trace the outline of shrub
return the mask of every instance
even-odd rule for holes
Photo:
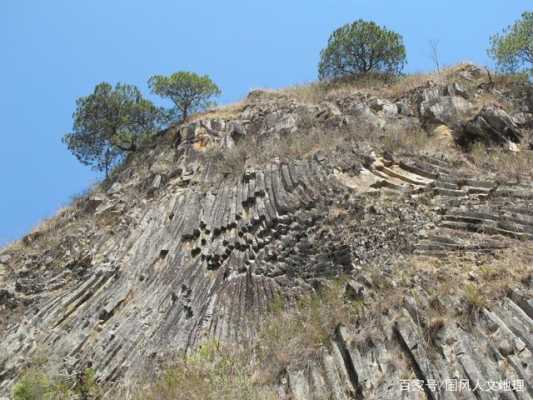
[[[162,97],[169,98],[175,105],[175,109],[171,110],[170,117],[181,122],[185,121],[191,113],[201,111],[213,104],[210,100],[213,96],[218,96],[221,92],[217,85],[206,75],[202,76],[194,73],[181,71],[168,76],[155,75],[149,79],[148,84],[152,92]]]
[[[86,369],[82,375],[79,381],[67,379],[58,376],[50,377],[44,371],[44,365],[37,367],[28,369],[20,378],[14,386],[13,391],[13,400],[68,400],[74,398],[85,400],[98,400],[102,398],[102,388],[96,383],[95,376],[95,372],[91,369]]]
[[[13,400],[30,400],[45,399],[49,391],[49,381],[47,376],[42,372],[35,370],[28,370],[19,380],[14,387],[13,392]]]
[[[488,52],[491,57],[494,58],[499,68],[505,72],[515,72],[523,70],[527,71],[531,75],[533,75],[533,12],[524,12],[519,20],[507,28],[500,34],[496,34],[491,37],[491,46]]]
[[[276,396],[273,390],[262,386],[255,381],[253,376],[257,366],[253,362],[252,354],[248,348],[237,348],[229,346],[225,346],[214,340],[206,342],[193,353],[180,359],[174,366],[165,370],[164,375],[148,388],[139,391],[136,398],[146,400],[212,400],[227,399],[274,400]]]
[[[467,284],[464,289],[464,293],[467,305],[471,316],[476,317],[482,310],[487,304],[487,299],[480,289],[476,285],[472,284]]]
[[[329,39],[327,48],[322,50],[319,68],[319,79],[323,80],[371,73],[393,75],[400,73],[406,62],[406,52],[401,35],[384,27],[380,27],[376,23],[359,20],[349,24],[345,25],[333,32]]]

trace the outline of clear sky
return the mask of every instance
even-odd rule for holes
[[[228,103],[243,97],[251,89],[261,87],[275,88],[315,80],[319,53],[326,43],[329,35],[338,26],[360,18],[373,20],[403,34],[408,54],[407,72],[432,70],[429,41],[438,40],[442,65],[467,60],[490,66],[486,53],[489,36],[515,21],[522,12],[533,8],[530,0],[402,0],[238,0],[0,0],[0,136],[0,244],[18,238],[44,218],[51,216],[75,194],[100,178],[88,168],[78,163],[61,142],[61,137],[71,129],[75,99],[90,93],[100,81],[133,83],[147,93],[146,81],[152,74],[167,74],[180,70],[189,70],[210,75],[223,91],[219,103]]]

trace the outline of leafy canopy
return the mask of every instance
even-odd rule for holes
[[[221,92],[217,85],[206,75],[199,75],[195,73],[180,71],[169,76],[155,75],[149,79],[148,84],[153,93],[165,98],[169,98],[175,105],[174,114],[174,118],[180,121],[184,121],[191,113],[203,110],[211,105],[210,98],[220,95]]]
[[[321,80],[372,73],[385,74],[399,74],[406,63],[406,52],[401,35],[384,27],[380,27],[375,23],[362,20],[358,20],[352,23],[344,25],[333,32],[329,39],[327,48],[322,50],[319,68],[319,79]]]
[[[118,83],[114,88],[108,83],[103,82],[96,86],[93,93],[88,96],[77,99],[76,104],[76,110],[73,115],[74,123],[72,132],[65,135],[63,141],[81,163],[91,166],[98,171],[105,171],[107,177],[111,168],[127,152],[136,150],[141,140],[155,132],[159,125],[161,111],[148,100],[144,98],[138,88],[132,85]]]
[[[531,75],[533,75],[533,12],[524,12],[519,20],[511,26],[507,28],[500,34],[496,34],[491,37],[491,46],[488,52],[490,56],[494,58],[500,70],[513,73],[521,70],[525,70]]]

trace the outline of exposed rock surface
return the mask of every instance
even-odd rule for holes
[[[461,135],[458,140],[461,145],[467,146],[473,143],[480,142],[486,145],[508,145],[520,143],[523,135],[511,117],[503,110],[493,107],[484,107],[473,119],[465,123]]]
[[[81,370],[89,365],[96,370],[99,382],[128,382],[155,366],[167,353],[194,348],[209,336],[230,342],[251,339],[276,295],[292,300],[342,275],[352,276],[346,292],[347,301],[366,301],[379,293],[364,271],[366,265],[380,266],[392,286],[396,285],[392,265],[409,256],[445,257],[457,254],[489,254],[533,240],[533,182],[502,181],[472,171],[466,163],[426,154],[376,154],[371,145],[356,141],[291,159],[276,158],[265,164],[248,164],[238,173],[217,170],[217,164],[205,156],[210,150],[235,148],[246,136],[280,139],[308,129],[320,129],[325,136],[339,128],[373,136],[390,129],[418,128],[435,123],[455,128],[464,122],[469,141],[520,142],[523,134],[506,112],[488,106],[468,121],[476,100],[459,84],[416,89],[417,93],[390,100],[352,94],[309,105],[276,93],[254,91],[239,114],[230,118],[204,118],[164,133],[153,148],[145,151],[119,172],[113,184],[79,201],[77,209],[64,212],[49,226],[25,236],[19,248],[9,247],[0,253],[0,304],[2,339],[0,347],[0,390],[6,393],[33,354],[43,347],[56,356],[57,369]],[[455,317],[434,329],[431,346],[424,335],[431,323],[421,311],[428,309],[430,287],[415,287],[418,295],[406,298],[387,314],[377,315],[371,325],[339,327],[321,358],[287,370],[287,377],[279,390],[294,399],[399,398],[401,379],[418,379],[426,383],[422,392],[410,393],[414,398],[494,398],[492,393],[431,389],[427,382],[455,379],[486,385],[493,381],[520,380],[526,383],[523,391],[500,392],[502,398],[527,399],[533,397],[533,303],[531,279],[514,283],[507,295],[481,308],[478,320],[468,329]],[[470,67],[461,71],[469,82],[480,78],[482,73]],[[443,308],[455,309],[458,299],[441,299]]]

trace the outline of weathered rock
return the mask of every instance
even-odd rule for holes
[[[531,398],[533,308],[530,279],[513,283],[508,296],[489,303],[471,325],[453,317],[464,305],[461,299],[429,293],[432,285],[422,273],[403,282],[403,262],[412,255],[442,260],[455,255],[487,255],[533,239],[532,190],[530,182],[512,183],[469,174],[466,164],[437,156],[388,153],[382,158],[374,143],[384,129],[419,130],[422,124],[415,112],[418,108],[442,146],[451,138],[452,130],[469,113],[475,98],[458,84],[417,88],[407,97],[383,99],[352,93],[315,104],[303,103],[285,94],[265,91],[252,92],[243,107],[232,117],[200,119],[162,133],[156,146],[137,156],[119,174],[106,195],[92,195],[93,217],[72,210],[50,228],[28,238],[25,252],[13,254],[3,275],[0,292],[2,339],[0,346],[0,392],[6,394],[38,347],[45,347],[60,360],[54,368],[72,373],[91,365],[100,383],[131,382],[139,375],[156,370],[158,361],[180,350],[189,351],[208,338],[229,342],[252,340],[273,299],[280,295],[290,304],[302,294],[328,287],[332,278],[349,275],[342,301],[354,303],[354,313],[359,307],[364,318],[348,326],[339,326],[315,359],[289,366],[278,382],[280,396],[305,399],[397,398],[402,395],[400,381],[407,377],[427,383],[414,398],[491,398],[492,393],[465,391],[454,393],[427,385],[431,381],[453,379],[484,383],[509,379],[526,381],[526,390],[501,394],[502,398]],[[355,137],[335,147],[283,161],[278,158],[222,176],[205,155],[210,148],[222,150],[236,146],[244,137],[277,138],[313,129],[329,134],[341,126]],[[483,137],[490,137],[495,130],[506,144],[519,134],[515,122],[497,110],[485,111],[471,121]],[[380,292],[393,293],[402,285],[408,285],[409,295],[395,299]],[[467,274],[464,284],[479,284],[482,272]],[[478,69],[462,68],[469,80],[480,76]],[[366,307],[379,300],[380,311],[369,315]],[[451,310],[442,321],[429,314]],[[372,136],[373,141],[363,142],[364,135]]]
[[[6,306],[11,309],[16,307],[17,306],[17,302],[16,297],[14,292],[9,290],[4,289],[0,289],[0,306]]]
[[[498,145],[500,146],[507,145],[511,142],[517,144],[521,141],[523,134],[517,127],[510,116],[504,111],[498,108],[487,106],[482,109],[473,119],[465,123],[462,129],[458,134],[457,141],[462,147],[469,147],[474,143],[479,142],[489,146]]]
[[[473,105],[462,97],[456,96],[442,96],[422,102],[420,106],[420,114],[426,123],[431,123],[444,124],[450,126],[457,124],[457,122],[462,120],[470,114],[473,109]]]
[[[374,98],[369,101],[369,107],[375,112],[381,112],[385,115],[392,116],[398,113],[398,106],[395,104],[389,101],[377,98]]]

